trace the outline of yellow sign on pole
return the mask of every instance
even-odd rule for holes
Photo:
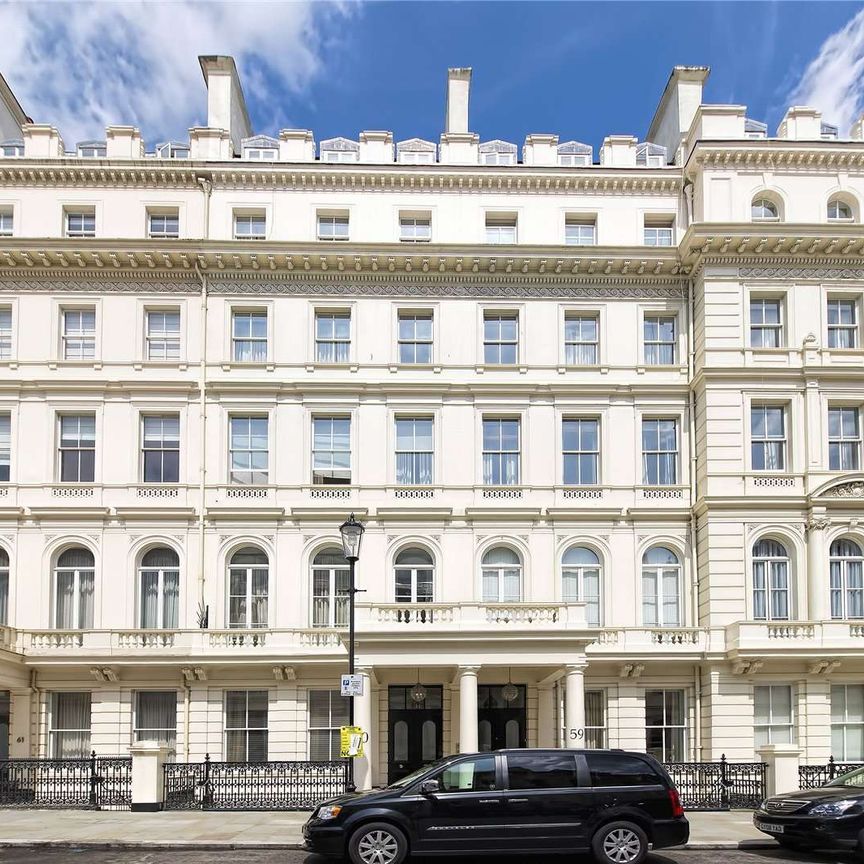
[[[342,726],[340,729],[340,758],[351,758],[362,757],[364,754],[363,745],[368,738],[367,732],[365,734],[360,726]]]

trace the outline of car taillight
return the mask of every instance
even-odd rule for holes
[[[674,788],[669,788],[668,793],[672,809],[672,817],[680,817],[684,815],[684,810],[681,803],[678,791]]]

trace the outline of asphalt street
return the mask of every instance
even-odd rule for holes
[[[238,850],[234,849],[189,851],[103,850],[91,850],[72,847],[59,849],[35,848],[12,848],[0,849],[0,863],[5,864],[104,864],[210,864],[214,862],[230,862],[234,864],[327,864],[328,859],[298,851],[274,850]],[[773,849],[745,850],[672,850],[655,853],[648,857],[648,864],[770,864],[854,864],[859,860],[849,853],[808,853],[798,855]],[[566,862],[573,864],[591,864],[592,859],[587,856],[539,856],[535,858],[515,857],[511,860],[520,864],[551,864]],[[411,864],[440,864],[445,860],[450,864],[482,864],[484,857],[410,859]],[[506,859],[496,855],[499,862]]]

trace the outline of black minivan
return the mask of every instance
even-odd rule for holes
[[[306,848],[312,852],[337,856],[348,854],[353,864],[399,864],[410,854],[518,854],[591,851],[602,864],[640,864],[651,848],[657,849],[687,843],[690,831],[676,789],[663,766],[648,754],[612,750],[514,749],[447,757],[404,778],[382,790],[341,796],[318,805],[303,829]]]

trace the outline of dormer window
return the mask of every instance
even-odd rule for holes
[[[0,143],[0,154],[4,157],[24,157],[24,144],[23,140],[8,140]]]
[[[437,149],[435,143],[415,138],[397,143],[396,147],[397,153],[397,162],[401,164],[434,164],[436,160]]]
[[[580,167],[591,166],[593,159],[593,150],[591,146],[575,141],[570,141],[558,145],[557,149],[558,165],[564,167]]]
[[[479,144],[479,161],[481,165],[494,166],[511,166],[517,164],[517,146],[509,142],[499,140],[495,140]]]
[[[154,154],[156,158],[169,159],[188,159],[190,155],[190,148],[188,144],[177,142],[166,142],[155,147]]]
[[[636,162],[637,166],[646,167],[664,167],[667,163],[667,155],[665,147],[649,142],[643,142],[636,145]]]
[[[767,124],[762,122],[753,120],[745,117],[745,138],[754,139],[763,139],[767,138]]]
[[[275,139],[268,136],[259,135],[242,140],[242,149],[243,159],[254,161],[277,161],[279,153],[279,142]]]
[[[752,221],[779,221],[779,211],[777,206],[771,199],[760,197],[754,199],[751,205],[751,217]]]
[[[853,214],[852,209],[849,204],[842,200],[836,198],[829,201],[827,207],[827,220],[833,222],[853,222]]]
[[[837,126],[823,122],[822,121],[820,131],[822,140],[836,140],[839,134],[839,130]]]
[[[106,158],[107,153],[106,142],[102,141],[87,141],[77,143],[77,156],[80,158]]]
[[[359,162],[359,143],[349,139],[339,137],[322,141],[320,145],[320,155],[321,161],[337,163],[355,163]]]

